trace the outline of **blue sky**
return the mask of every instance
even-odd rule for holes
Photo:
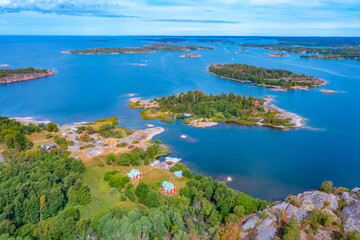
[[[246,35],[275,36],[360,36],[360,0],[223,0],[125,0],[0,0],[0,35],[7,35],[225,35],[242,36]]]

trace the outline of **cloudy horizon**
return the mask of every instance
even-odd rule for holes
[[[207,1],[173,0],[166,1],[160,0],[124,0],[120,1],[110,0],[0,0],[0,35],[7,35],[143,35],[172,35],[213,36],[217,35],[230,36],[360,36],[360,1],[350,0],[315,0],[311,1],[289,0],[211,0]]]

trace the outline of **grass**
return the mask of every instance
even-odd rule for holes
[[[142,106],[135,105],[137,104],[134,102],[130,102],[128,106],[133,109],[144,109],[144,107]]]
[[[48,145],[56,143],[54,141],[54,137],[57,135],[61,136],[61,132],[56,132],[56,133],[45,131],[47,130],[42,130],[44,131],[38,132],[33,133],[28,136],[30,140],[34,143],[34,146],[30,149],[33,150],[37,150],[38,148],[38,146],[44,145]],[[48,139],[46,138],[46,134],[47,134],[50,133],[54,136],[53,137]]]
[[[161,191],[160,186],[163,181],[169,181],[173,182],[177,190],[177,192],[171,196],[178,196],[181,189],[186,186],[188,179],[184,177],[179,179],[175,177],[172,172],[165,170],[143,165],[135,167],[131,166],[127,167],[114,165],[106,165],[103,167],[98,167],[97,162],[106,160],[106,157],[94,157],[91,162],[86,163],[86,170],[83,175],[85,184],[90,188],[91,196],[92,200],[88,205],[78,206],[78,208],[82,217],[91,217],[98,213],[105,212],[117,206],[129,209],[138,208],[142,209],[146,208],[144,205],[127,200],[123,202],[120,201],[120,193],[110,194],[111,188],[108,183],[109,182],[103,180],[104,176],[107,171],[118,170],[120,175],[124,176],[126,174],[133,168],[139,169],[139,171],[143,173],[143,178],[139,180],[131,180],[130,183],[136,186],[141,182],[143,182],[151,186],[157,187],[159,191]]]

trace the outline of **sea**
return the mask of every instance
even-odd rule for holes
[[[350,60],[327,60],[298,58],[302,54],[290,53],[288,57],[270,58],[265,55],[275,52],[258,48],[236,46],[242,43],[275,43],[277,38],[267,37],[182,37],[184,42],[167,43],[179,45],[213,46],[214,50],[194,51],[202,57],[186,58],[178,57],[189,52],[158,51],[154,53],[147,53],[108,55],[73,55],[60,53],[61,51],[102,47],[122,47],[141,46],[154,43],[153,39],[160,39],[167,36],[0,36],[0,64],[10,64],[12,68],[33,67],[50,69],[57,72],[54,76],[29,81],[0,85],[0,115],[12,117],[34,117],[40,120],[49,120],[61,124],[85,121],[91,121],[114,116],[119,117],[119,125],[134,129],[144,129],[146,123],[165,128],[165,132],[155,137],[171,148],[173,157],[179,157],[195,173],[200,173],[226,183],[230,187],[255,197],[271,201],[283,199],[288,195],[315,189],[324,181],[333,181],[335,186],[342,186],[350,189],[360,185],[360,109],[359,105],[360,87],[360,61]],[[306,119],[306,128],[289,130],[282,130],[259,126],[247,126],[230,123],[220,123],[216,126],[204,129],[192,127],[184,124],[179,120],[172,124],[164,123],[158,120],[144,120],[139,117],[140,111],[128,108],[130,93],[144,99],[166,96],[190,90],[200,90],[206,93],[218,94],[231,92],[262,97],[271,95],[279,107],[302,116]],[[327,85],[309,90],[292,90],[285,92],[273,91],[267,88],[233,81],[216,77],[207,71],[207,66],[217,63],[222,64],[239,63],[253,65],[257,67],[282,69],[316,77],[327,81]],[[320,93],[321,89],[335,90],[335,94]],[[215,39],[234,42],[227,44],[205,39]],[[233,181],[226,181],[230,176]],[[238,51],[243,48],[249,51]],[[184,134],[188,138],[180,138]]]

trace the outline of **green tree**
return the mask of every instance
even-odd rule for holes
[[[46,130],[50,132],[57,132],[59,129],[57,124],[51,122],[49,123],[48,124]]]
[[[299,226],[297,220],[293,218],[291,219],[290,219],[285,228],[284,231],[282,238],[284,240],[300,240]]]
[[[114,153],[111,153],[107,156],[106,163],[110,165],[114,162],[116,157],[115,157]]]
[[[148,185],[142,182],[140,182],[136,188],[135,193],[139,200],[139,202],[145,203],[145,201],[149,192],[149,190]]]
[[[160,206],[160,193],[158,191],[154,190],[150,190],[147,195],[145,201],[145,205],[150,208],[152,208]]]

